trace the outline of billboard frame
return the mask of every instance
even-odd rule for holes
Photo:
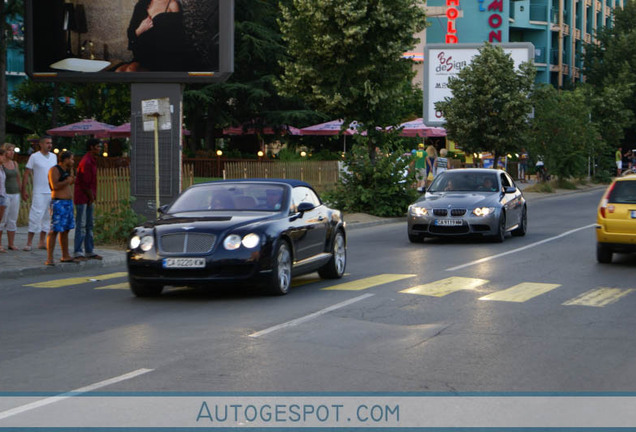
[[[25,71],[29,77],[35,81],[44,82],[102,82],[125,83],[205,83],[224,82],[234,71],[234,0],[219,0],[219,66],[217,71],[184,71],[176,72],[164,71],[142,72],[124,72],[118,73],[111,71],[89,72],[57,71],[34,71],[34,0],[25,0]]]
[[[444,86],[450,77],[455,77],[459,71],[455,73],[447,73],[445,80],[442,78],[435,80],[432,76],[434,71],[430,68],[436,65],[432,60],[431,54],[436,57],[439,51],[456,52],[462,50],[471,50],[475,52],[470,58],[470,60],[479,53],[479,49],[483,47],[485,43],[461,43],[459,44],[428,44],[424,46],[423,79],[423,121],[428,126],[444,126],[445,120],[434,111],[434,104],[443,100],[448,96],[448,92]],[[491,45],[502,47],[506,53],[513,53],[521,55],[528,58],[521,61],[526,61],[530,62],[534,60],[534,45],[529,42],[513,42],[509,43],[496,43]],[[435,87],[437,85],[442,87]]]

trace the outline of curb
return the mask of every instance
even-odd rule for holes
[[[123,250],[119,256],[104,256],[102,261],[91,260],[78,263],[70,263],[64,264],[58,263],[53,267],[48,267],[43,264],[41,266],[33,267],[26,267],[15,269],[0,271],[0,278],[17,278],[26,276],[53,275],[65,273],[73,273],[93,268],[100,268],[115,265],[126,264],[126,258],[125,253]]]

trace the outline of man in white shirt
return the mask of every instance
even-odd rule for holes
[[[29,215],[29,223],[27,243],[23,250],[28,251],[32,250],[32,244],[35,233],[40,232],[38,247],[40,249],[46,249],[46,237],[50,227],[50,215],[49,208],[51,200],[51,190],[49,185],[48,176],[49,170],[57,164],[57,156],[51,152],[52,144],[52,138],[49,136],[43,136],[39,141],[39,151],[32,154],[28,160],[22,182],[22,199],[26,201],[28,197],[26,186],[28,181],[32,174],[33,179],[32,202]]]

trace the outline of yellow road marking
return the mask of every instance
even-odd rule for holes
[[[361,279],[324,288],[321,290],[334,290],[357,291],[367,289],[372,287],[405,279],[415,277],[415,274],[383,274]]]
[[[524,302],[555,289],[561,285],[559,284],[533,283],[525,282],[527,283],[521,283],[508,289],[492,293],[482,297],[478,300],[516,302],[520,303]]]
[[[124,282],[122,283],[116,284],[99,287],[95,288],[97,290],[126,290],[130,289],[129,283],[128,282]]]
[[[450,277],[445,279],[422,285],[415,286],[399,292],[403,293],[429,296],[442,297],[457,291],[474,289],[489,282],[486,280],[474,278],[456,277]]]
[[[118,272],[114,273],[96,276],[91,276],[72,278],[54,280],[46,282],[35,283],[26,285],[25,286],[40,288],[56,288],[75,285],[91,282],[100,281],[118,278],[127,276],[128,272]]]
[[[588,291],[580,295],[575,298],[565,302],[562,304],[567,306],[574,305],[596,307],[602,307],[616,302],[621,298],[636,290],[636,289],[624,289],[626,290],[615,288],[601,288]]]

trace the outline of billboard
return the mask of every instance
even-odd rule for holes
[[[64,0],[25,0],[25,56],[26,73],[36,81],[71,81],[185,83],[198,83],[224,81],[233,71],[234,13],[234,0],[171,0],[167,2],[157,2],[153,0],[85,0],[81,2]]]
[[[447,97],[452,97],[452,93],[448,86],[448,82],[451,77],[456,77],[460,70],[469,65],[474,57],[478,55],[482,44],[430,44],[425,46],[424,57],[424,123],[429,126],[443,126],[445,121],[441,113],[435,109],[435,103],[442,101]],[[523,63],[534,59],[534,46],[528,42],[494,44],[503,48],[504,52],[511,55],[516,67]]]

